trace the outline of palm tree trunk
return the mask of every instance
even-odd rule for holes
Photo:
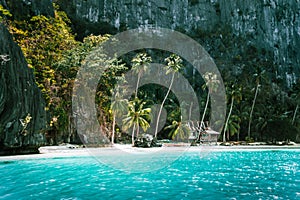
[[[132,146],[134,146],[134,136],[135,128],[136,124],[134,123],[132,134]]]
[[[139,125],[137,121],[137,126],[136,131],[137,129],[136,133],[136,137],[140,136],[139,135]]]
[[[191,117],[192,110],[193,104],[193,103],[192,101],[190,107],[189,112],[189,116],[188,121],[190,121]]]
[[[227,129],[228,124],[232,111],[234,100],[234,98],[231,99],[231,104],[229,112],[227,118],[224,129],[223,138],[223,142],[226,142],[225,134]]]
[[[237,141],[241,140],[240,139],[239,135],[240,137],[240,128],[238,128],[237,137]],[[239,125],[240,127],[240,124]]]
[[[68,113],[67,112],[68,117],[67,132],[67,137],[66,142],[68,143],[72,142],[70,141],[71,137],[71,115]]]
[[[173,73],[170,85],[163,101],[159,110],[156,123],[155,132],[154,136],[155,138],[157,137],[158,127],[159,122],[161,114],[163,107],[164,104],[170,92],[174,79],[175,73]]]
[[[138,93],[138,89],[141,75],[140,71],[138,74],[138,77],[136,87],[135,94],[135,98],[137,98]]]
[[[227,141],[229,141],[229,135],[230,133],[228,129],[227,134]]]
[[[114,113],[113,115],[113,119],[112,130],[111,143],[114,144],[115,128],[115,119],[116,117]]]
[[[293,117],[292,121],[292,125],[294,125],[295,120],[299,106],[298,104],[297,104]]]
[[[257,84],[256,89],[255,95],[253,100],[253,104],[252,105],[250,114],[249,118],[248,133],[248,138],[250,141],[250,136],[251,128],[252,118],[253,112],[257,97],[258,93],[258,90],[259,84]]]
[[[209,92],[208,94],[205,107],[203,115],[201,120],[200,123],[199,131],[198,135],[198,139],[196,140],[200,140],[201,131],[202,131],[201,127],[203,123],[206,113],[209,101],[210,97]]]

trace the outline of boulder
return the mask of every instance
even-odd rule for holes
[[[148,134],[142,134],[138,137],[137,137],[134,143],[134,146],[137,147],[149,148],[152,147],[160,147],[163,145],[159,143],[158,144],[156,137],[155,139],[152,135]]]

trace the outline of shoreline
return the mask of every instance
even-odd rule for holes
[[[249,145],[223,146],[218,145],[212,146],[208,145],[196,146],[170,146],[150,148],[141,148],[131,147],[131,145],[116,145],[111,147],[93,148],[70,148],[67,146],[47,146],[39,148],[40,154],[13,155],[7,156],[0,156],[0,161],[26,160],[39,159],[73,157],[93,157],[98,154],[99,155],[110,155],[131,154],[147,154],[151,155],[151,154],[159,152],[170,153],[175,152],[179,153],[192,152],[223,152],[238,151],[242,152],[253,151],[274,151],[287,150],[300,151],[300,143],[295,145],[257,145],[253,146]]]

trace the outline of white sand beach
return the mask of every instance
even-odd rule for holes
[[[300,151],[300,143],[295,145],[253,145],[255,146],[247,145],[236,145],[232,146],[210,145],[195,146],[191,147],[187,146],[173,146],[150,148],[141,148],[131,147],[131,145],[115,145],[111,147],[95,148],[74,148],[72,147],[71,149],[69,145],[59,146],[45,146],[39,148],[40,153],[38,154],[18,155],[6,156],[0,156],[0,161],[18,160],[35,159],[47,158],[66,157],[75,157],[90,156],[94,156],[98,154],[107,155],[117,155],[121,153],[128,154],[152,154],[162,152],[166,153],[177,152],[194,152],[203,151],[207,152],[228,151],[262,151],[287,150]]]

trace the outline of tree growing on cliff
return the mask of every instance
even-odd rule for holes
[[[7,23],[6,19],[12,17],[12,14],[8,11],[10,10],[5,9],[0,3],[0,23],[4,23],[5,24]]]
[[[46,110],[50,111],[51,118],[58,118],[58,127],[63,132],[67,132],[66,128],[68,124],[68,116],[66,112],[65,107],[71,106],[68,102],[62,99],[66,94],[64,90],[71,85],[61,83],[62,79],[60,72],[57,69],[55,65],[63,56],[66,51],[77,47],[79,43],[75,39],[70,27],[70,21],[64,12],[58,11],[56,6],[55,17],[46,17],[42,15],[32,17],[28,20],[21,21],[15,20],[9,22],[9,28],[15,40],[19,45],[23,52],[29,67],[34,70],[35,79],[39,88],[40,88],[46,102]],[[51,129],[50,123],[48,127]]]

